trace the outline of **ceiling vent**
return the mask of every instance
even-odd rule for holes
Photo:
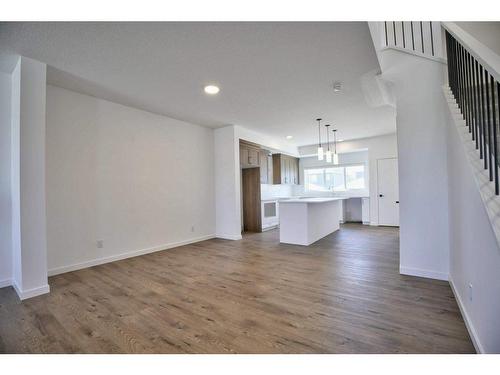
[[[333,87],[334,91],[336,92],[340,92],[342,88],[342,83],[340,82],[334,82]]]

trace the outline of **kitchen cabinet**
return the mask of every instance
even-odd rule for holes
[[[254,168],[260,166],[260,152],[261,150],[259,146],[250,142],[240,141],[240,166],[243,168]]]
[[[272,158],[267,150],[261,150],[260,153],[259,157],[260,165],[260,180],[261,184],[268,184],[272,183]]]
[[[273,154],[273,184],[299,184],[299,159],[294,157],[283,154]]]
[[[363,197],[362,200],[362,223],[366,225],[369,225],[370,223],[370,199],[366,197]]]

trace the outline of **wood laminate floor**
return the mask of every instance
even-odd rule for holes
[[[145,353],[472,353],[474,349],[448,282],[399,275],[398,229],[347,224],[338,231],[308,247],[278,244],[278,231],[245,235],[242,241],[210,240],[48,278],[52,293],[20,302],[11,287],[0,289],[0,352],[17,353]]]

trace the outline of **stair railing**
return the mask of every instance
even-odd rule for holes
[[[382,45],[389,48],[393,47],[417,54],[423,56],[438,58],[443,57],[441,42],[440,27],[439,22],[425,21],[384,21],[381,29],[382,33]]]
[[[500,190],[499,185],[500,115],[499,111],[500,89],[500,75],[497,69],[498,63],[496,54],[491,55],[491,51],[474,39],[465,34],[458,28],[451,24],[444,23],[448,69],[448,83],[451,91],[456,101],[475,146],[484,165],[484,169],[489,171],[489,180],[495,184],[495,194],[499,196]]]

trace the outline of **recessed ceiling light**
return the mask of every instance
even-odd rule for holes
[[[286,138],[288,140],[292,139],[294,137],[290,135],[287,135]]]
[[[220,90],[218,86],[212,85],[208,85],[204,87],[205,94],[206,93],[210,95],[214,95],[218,93],[219,93]]]

